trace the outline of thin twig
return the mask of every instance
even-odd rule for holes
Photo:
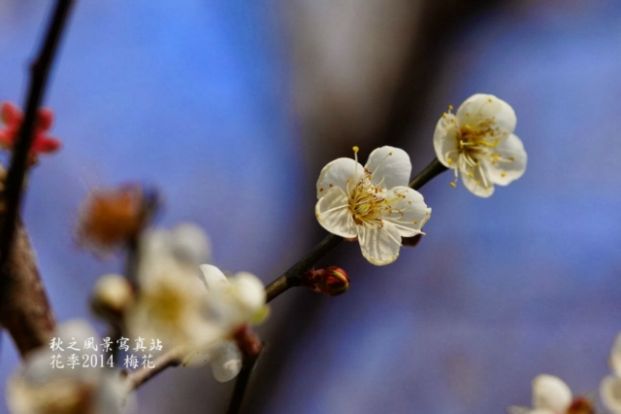
[[[441,164],[437,158],[434,158],[422,171],[413,178],[409,185],[413,189],[417,190],[423,187],[425,184],[438,175],[447,170],[447,168],[442,164]]]
[[[19,132],[18,139],[14,147],[8,172],[4,197],[6,210],[0,230],[0,269],[2,278],[6,277],[5,272],[8,259],[11,255],[11,250],[15,233],[17,219],[23,194],[23,183],[27,171],[29,154],[34,138],[35,124],[38,110],[44,97],[53,61],[70,11],[74,0],[58,0],[53,14],[50,21],[46,35],[38,56],[31,66],[31,78],[26,100],[25,116]]]
[[[255,355],[244,355],[242,364],[242,368],[236,379],[236,381],[232,397],[228,408],[225,414],[237,414],[240,412],[248,384],[256,363],[260,355],[260,351]]]
[[[300,279],[304,273],[308,270],[320,259],[339,244],[343,240],[340,236],[328,235],[318,244],[312,249],[310,253],[290,268],[283,274],[266,286],[267,302],[271,301],[290,288],[301,285]],[[438,175],[448,169],[435,158],[409,183],[410,187],[416,190],[422,188],[425,184]]]
[[[178,366],[182,363],[181,354],[178,349],[173,349],[158,357],[154,362],[153,368],[145,367],[127,374],[129,386],[132,391],[136,389],[166,369],[172,367]]]
[[[330,234],[314,247],[306,256],[291,267],[282,275],[269,284],[266,288],[267,303],[269,302],[290,288],[296,286],[300,285],[300,276],[309,269],[319,260],[344,240],[341,237]]]

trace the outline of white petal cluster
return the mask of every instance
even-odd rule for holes
[[[509,407],[509,414],[568,414],[572,407],[574,401],[571,390],[565,382],[556,376],[543,374],[536,377],[532,383],[532,408],[518,407]]]
[[[200,228],[190,225],[183,225],[170,230],[159,229],[147,231],[140,240],[140,263],[136,274],[138,289],[137,296],[131,308],[127,311],[126,322],[128,333],[133,337],[155,337],[161,339],[167,348],[180,347],[191,349],[204,346],[205,343],[210,342],[217,333],[212,322],[207,317],[207,303],[204,286],[200,278],[199,263],[209,257],[208,240]]]
[[[52,352],[46,348],[35,352],[28,356],[20,370],[8,381],[7,400],[10,411],[14,414],[118,414],[133,411],[133,397],[125,380],[118,371],[104,368],[87,368],[79,366],[72,369],[67,366],[63,368],[53,367],[50,363]],[[96,334],[85,321],[71,321],[62,325],[55,336],[66,341],[72,338],[80,342],[87,338],[97,338]]]
[[[259,323],[265,319],[268,313],[265,290],[261,281],[255,276],[246,272],[240,272],[229,278],[216,266],[206,264],[201,266],[204,282],[207,289],[207,300],[210,320],[215,324],[220,331],[219,338],[203,349],[190,355],[186,361],[193,364],[203,361],[209,361],[214,377],[221,382],[226,382],[236,377],[242,367],[242,355],[235,342],[231,339],[234,332],[242,326]]]
[[[237,328],[263,320],[267,314],[266,298],[263,283],[251,273],[241,272],[228,279],[216,266],[203,264],[209,257],[209,242],[200,228],[190,225],[183,225],[170,230],[152,230],[145,233],[140,243],[140,254],[141,260],[137,273],[138,294],[127,313],[126,320],[128,331],[132,336],[153,337],[161,338],[165,347],[180,349],[184,356],[184,363],[194,365],[210,363],[215,378],[220,381],[227,381],[235,377],[241,369],[242,356],[232,337]]]
[[[533,381],[532,387],[533,409],[530,414],[565,414],[571,405],[573,399],[571,390],[566,383],[556,376],[543,374],[536,377]]]
[[[442,116],[436,125],[433,141],[437,158],[446,167],[454,170],[456,177],[460,176],[466,188],[474,194],[481,197],[489,197],[494,193],[494,185],[504,186],[521,177],[525,171],[527,162],[527,154],[520,139],[514,132],[517,121],[513,108],[506,102],[492,95],[484,94],[475,94],[462,103],[455,114],[449,111]]]
[[[616,339],[611,352],[610,361],[613,375],[607,376],[602,382],[600,388],[600,394],[603,403],[610,412],[616,414],[621,414],[621,333]]]
[[[373,265],[385,265],[394,262],[398,257],[403,237],[411,237],[422,233],[422,228],[430,218],[431,210],[425,203],[422,195],[408,186],[411,172],[411,164],[409,156],[401,149],[389,146],[384,146],[374,150],[370,155],[364,168],[356,159],[346,158],[339,158],[329,163],[322,169],[317,184],[317,201],[315,209],[316,216],[321,226],[333,234],[350,239],[358,239],[364,257]]]

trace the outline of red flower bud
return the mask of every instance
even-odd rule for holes
[[[30,160],[31,164],[37,163],[38,155],[44,153],[52,153],[58,150],[61,145],[59,140],[50,136],[48,132],[53,123],[53,112],[47,108],[42,108],[38,110],[37,119],[34,132],[35,136],[30,151]],[[23,121],[23,114],[17,106],[9,102],[4,102],[0,108],[0,114],[5,127],[0,130],[0,147],[10,150],[14,147],[15,143],[19,136],[19,132]]]
[[[350,285],[349,276],[345,270],[336,266],[329,266],[329,267],[318,269],[310,269],[305,275],[303,279],[303,284],[307,286],[317,293],[321,293],[330,296],[340,295],[348,290]]]
[[[237,345],[239,349],[245,356],[254,357],[258,356],[261,351],[263,347],[263,343],[255,332],[247,325],[241,325],[233,334],[233,338]]]
[[[572,403],[565,414],[596,414],[592,403],[588,399],[581,397],[577,397]]]

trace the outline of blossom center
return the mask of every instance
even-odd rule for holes
[[[165,284],[161,284],[156,291],[150,293],[148,301],[151,313],[155,319],[173,324],[182,319],[182,315],[185,307],[185,299],[180,291],[174,287]]]
[[[492,149],[498,146],[500,142],[500,133],[493,125],[492,120],[486,120],[475,126],[467,124],[461,126],[458,138],[458,146],[459,152],[465,156],[470,161],[474,164],[478,163],[477,158],[487,153]]]
[[[388,205],[387,200],[381,195],[382,191],[381,187],[372,184],[368,175],[360,180],[350,192],[348,202],[348,207],[353,217],[354,222],[358,225],[367,224],[372,224],[381,226],[381,220],[382,212]]]

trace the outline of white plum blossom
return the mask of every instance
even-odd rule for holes
[[[200,266],[205,284],[207,288],[208,301],[211,318],[226,330],[232,330],[244,324],[252,324],[263,321],[267,315],[266,295],[263,283],[257,276],[247,272],[240,272],[227,278],[219,268],[208,263]]]
[[[504,186],[521,177],[525,171],[527,162],[527,154],[519,137],[513,133],[517,122],[514,110],[508,103],[492,95],[486,94],[475,94],[462,103],[454,115],[451,110],[443,114],[436,126],[433,141],[437,158],[446,168],[453,169],[457,179],[460,175],[466,188],[474,194],[481,197],[489,197],[494,193],[494,185]]]
[[[220,331],[220,336],[201,351],[196,352],[188,357],[186,361],[193,364],[202,361],[209,361],[214,377],[221,382],[226,382],[236,377],[242,366],[242,354],[232,338],[236,330],[246,325],[261,323],[267,316],[266,293],[262,282],[255,276],[246,272],[240,272],[229,278],[216,266],[206,264],[201,266],[204,283],[207,289],[207,299],[210,321],[216,325]]]
[[[127,382],[118,370],[102,367],[83,367],[79,365],[72,369],[68,364],[66,352],[57,354],[48,347],[34,352],[27,357],[24,364],[8,382],[7,393],[7,401],[11,414],[117,414],[132,411],[134,400]],[[54,336],[66,342],[74,339],[80,344],[88,338],[97,338],[96,334],[86,322],[77,320],[64,323]],[[52,358],[61,355],[63,368],[51,364]],[[78,364],[82,363],[81,353],[76,352]]]
[[[610,363],[614,375],[610,375],[603,379],[600,388],[600,393],[602,401],[608,410],[612,413],[617,414],[621,414],[621,333],[616,339],[611,352]]]
[[[207,315],[208,310],[204,284],[201,280],[199,265],[202,260],[209,257],[207,238],[199,228],[187,225],[169,230],[152,230],[145,232],[140,241],[140,262],[137,270],[136,281],[138,286],[136,299],[126,313],[126,326],[129,334],[135,337],[156,337],[161,339],[167,348],[180,347],[190,350],[202,347],[218,336],[218,331]]]
[[[571,405],[573,399],[571,390],[565,382],[556,376],[543,374],[538,376],[533,380],[532,387],[533,409],[530,414],[565,414]]]
[[[594,413],[593,405],[588,399],[579,397],[574,398],[570,389],[566,383],[558,377],[545,374],[536,377],[532,383],[532,408],[518,407],[509,407],[509,414],[563,414]]]
[[[383,146],[372,151],[364,168],[357,160],[358,147],[354,147],[355,159],[347,158],[339,158],[327,164],[321,171],[317,184],[317,201],[315,211],[319,224],[329,232],[347,239],[358,239],[363,256],[373,265],[386,265],[395,261],[398,257],[403,237],[411,237],[422,234],[422,228],[430,218],[431,209],[427,207],[421,194],[408,186],[411,172],[411,163],[408,154],[401,149],[389,146]]]

